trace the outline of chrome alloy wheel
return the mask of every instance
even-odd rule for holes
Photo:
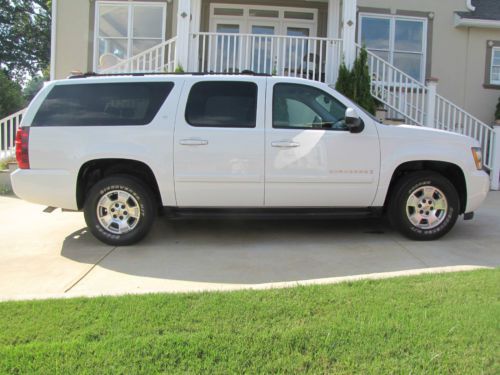
[[[134,196],[127,192],[122,190],[113,190],[103,195],[98,202],[96,210],[97,210],[97,217],[102,227],[111,233],[116,234],[124,234],[133,230],[139,223],[141,216],[141,211],[138,202]]]
[[[445,220],[448,212],[448,203],[446,197],[442,191],[432,186],[422,186],[413,191],[408,198],[406,205],[406,213],[409,220],[415,227],[425,230],[436,228]]]

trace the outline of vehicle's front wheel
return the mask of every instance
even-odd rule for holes
[[[460,210],[460,202],[456,189],[448,179],[434,172],[424,171],[409,174],[399,181],[390,200],[388,214],[392,225],[408,238],[416,240],[433,240],[441,237],[450,231],[455,224]]]
[[[89,229],[96,238],[107,244],[114,246],[124,246],[133,244],[145,237],[151,228],[156,214],[151,191],[138,180],[128,176],[110,176],[99,181],[89,191],[84,207],[84,217]]]

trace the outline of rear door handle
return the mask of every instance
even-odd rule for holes
[[[199,146],[208,145],[208,140],[205,140],[196,138],[193,138],[189,139],[184,139],[179,141],[180,145],[191,146]]]
[[[272,147],[281,148],[292,148],[299,147],[300,145],[299,143],[291,141],[276,141],[271,143]]]

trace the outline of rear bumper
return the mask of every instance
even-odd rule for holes
[[[465,212],[467,213],[476,211],[484,201],[489,191],[490,187],[490,181],[489,177],[487,173],[483,171],[475,171],[468,176],[467,183],[467,203]]]
[[[33,203],[73,210],[77,210],[76,193],[76,180],[73,175],[63,170],[47,170],[17,169],[11,176],[12,187],[15,194],[22,199]]]

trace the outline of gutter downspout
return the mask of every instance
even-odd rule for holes
[[[476,7],[472,5],[472,0],[466,0],[466,7],[472,12],[474,12],[476,8]]]
[[[51,40],[50,63],[50,79],[51,81],[55,79],[56,52],[57,18],[57,0],[52,0],[51,26]]]

